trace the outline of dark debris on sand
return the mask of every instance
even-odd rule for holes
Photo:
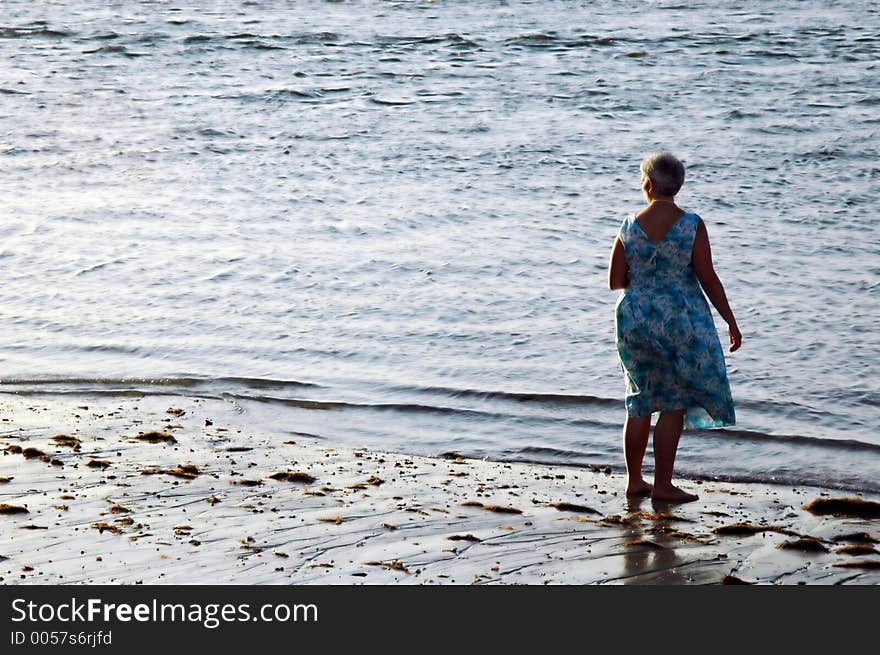
[[[804,506],[805,510],[817,515],[830,515],[869,519],[880,517],[880,502],[869,501],[856,497],[842,497],[840,498],[818,498]]]
[[[857,532],[853,533],[849,533],[835,536],[831,540],[837,543],[843,542],[848,543],[880,543],[878,540],[866,532]]]
[[[725,575],[720,582],[721,585],[749,585],[754,584],[732,575]]]
[[[171,469],[164,469],[158,468],[146,469],[141,471],[141,475],[168,475],[185,479],[194,479],[201,473],[196,466],[189,464],[187,465],[179,465],[178,467]]]
[[[496,513],[517,514],[521,514],[522,510],[514,507],[494,505],[487,505],[477,501],[466,501],[459,504],[463,507],[475,507]]]
[[[263,485],[262,480],[252,479],[242,479],[240,480],[229,480],[231,485],[244,486],[251,487]]]
[[[36,459],[50,464],[53,466],[63,467],[64,465],[62,461],[56,458],[52,458],[41,450],[33,447],[29,447],[22,449],[22,447],[17,445],[10,445],[3,449],[3,452],[7,454],[21,454],[25,459],[32,460]]]
[[[774,526],[740,523],[736,523],[729,525],[716,527],[713,530],[716,534],[730,536],[745,536],[752,535],[764,532],[774,532],[794,536],[798,536],[797,534],[778,526]]]
[[[133,438],[138,441],[155,444],[160,443],[166,443],[170,444],[177,443],[177,441],[172,435],[165,432],[153,431],[146,432],[141,432]]]
[[[269,476],[271,479],[279,481],[302,483],[310,484],[315,482],[316,478],[308,473],[302,472],[283,471],[275,473]]]
[[[461,535],[457,534],[449,536],[447,539],[453,541],[461,541],[480,542],[481,540],[472,534],[468,533],[468,534]]]
[[[850,561],[835,563],[834,566],[841,568],[854,568],[869,569],[873,570],[880,569],[880,560],[850,560]]]
[[[373,561],[365,562],[365,565],[370,566],[378,566],[405,573],[409,573],[409,571],[405,565],[399,560],[394,560],[392,561]]]
[[[561,502],[548,505],[560,511],[587,514],[600,514],[602,513],[590,507],[566,502]]]
[[[800,537],[802,538],[784,542],[778,545],[777,548],[787,550],[794,550],[802,552],[819,552],[823,553],[828,551],[828,549],[820,540],[813,537]]]
[[[837,548],[835,552],[839,554],[845,554],[853,556],[870,555],[880,555],[880,551],[872,546],[864,544],[854,544]]]
[[[81,448],[81,441],[76,437],[65,434],[58,434],[51,437],[50,438],[56,445],[71,448],[78,452]]]
[[[91,524],[91,527],[98,530],[101,535],[106,531],[115,534],[121,534],[122,532],[121,528],[105,522],[97,522]]]
[[[25,507],[7,504],[5,503],[0,503],[0,515],[25,514],[30,513]]]

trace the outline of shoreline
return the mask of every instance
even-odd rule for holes
[[[698,501],[680,506],[623,497],[623,475],[587,468],[406,455],[334,446],[291,425],[275,425],[271,431],[255,431],[235,402],[180,396],[103,397],[96,394],[43,399],[38,395],[0,396],[0,526],[0,584],[692,584],[745,583],[806,584],[880,584],[880,519],[876,495],[862,494],[865,505],[830,508],[865,515],[816,514],[804,508],[814,501],[855,495],[816,487],[784,487],[770,484],[684,481],[684,487],[701,495]]]

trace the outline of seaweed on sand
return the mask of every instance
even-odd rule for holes
[[[522,510],[514,507],[494,505],[487,505],[477,501],[466,501],[460,504],[460,506],[467,507],[478,507],[496,513],[517,514],[521,514]]]
[[[880,517],[880,502],[870,501],[855,497],[841,497],[839,498],[818,498],[804,506],[804,509],[816,515],[834,515],[868,519]]]
[[[30,511],[26,508],[21,506],[12,505],[4,503],[0,503],[0,514],[10,515],[15,514],[26,514]]]
[[[731,536],[745,536],[765,532],[774,532],[788,535],[797,536],[797,534],[778,526],[761,525],[744,523],[740,523],[716,527],[712,530],[717,534]]]
[[[447,538],[448,540],[457,541],[462,541],[479,542],[482,540],[469,533],[462,535],[458,534],[452,535]]]
[[[268,476],[272,479],[279,481],[293,482],[300,483],[305,483],[309,484],[315,482],[316,478],[308,473],[301,472],[281,471]]]
[[[600,512],[590,507],[566,502],[561,502],[548,505],[560,511],[587,514],[601,514]]]
[[[778,545],[777,548],[788,550],[795,550],[803,552],[828,552],[827,548],[820,540],[813,537],[806,536],[793,540],[784,542]]]
[[[153,431],[149,431],[147,432],[142,432],[134,437],[135,440],[153,444],[160,443],[166,443],[170,444],[177,443],[177,440],[171,435],[165,432]]]
[[[180,465],[173,469],[164,469],[158,468],[146,469],[141,471],[141,475],[156,475],[163,474],[190,480],[196,478],[200,473],[197,467],[188,463],[187,465]]]

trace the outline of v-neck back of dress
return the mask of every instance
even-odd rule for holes
[[[654,241],[650,236],[644,226],[639,222],[638,217],[634,215],[634,220],[643,234],[652,244],[657,245],[664,241],[666,237],[676,226],[682,217],[688,214],[687,212],[682,212],[670,226],[658,241]]]
[[[634,215],[629,215],[621,227],[620,237],[629,271],[629,288],[635,290],[645,287],[654,288],[672,283],[684,283],[688,277],[693,277],[691,257],[699,216],[693,213],[686,212],[679,216],[658,242],[653,242]]]

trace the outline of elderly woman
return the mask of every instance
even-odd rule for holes
[[[721,346],[705,295],[728,325],[731,353],[739,348],[742,338],[723,287],[713,268],[708,233],[700,216],[680,209],[673,200],[685,180],[684,165],[669,152],[659,152],[647,156],[641,164],[641,183],[647,207],[625,219],[614,242],[609,269],[609,285],[612,290],[623,290],[616,306],[616,344],[626,383],[626,419],[622,436],[627,472],[627,495],[651,495],[652,499],[676,502],[691,502],[698,497],[673,485],[672,476],[679,439],[683,428],[716,427],[735,424],[735,415]],[[660,413],[654,429],[654,485],[643,480],[641,469],[654,413]]]

